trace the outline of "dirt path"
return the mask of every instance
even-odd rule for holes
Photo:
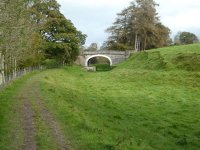
[[[35,138],[35,130],[34,117],[34,113],[31,107],[31,105],[28,101],[24,101],[24,103],[22,107],[22,111],[21,113],[22,119],[21,117],[22,121],[22,125],[24,132],[24,140],[23,149],[26,150],[36,150],[37,148]],[[27,99],[26,97],[25,99]]]
[[[41,149],[41,144],[39,147],[37,139],[40,138],[38,133],[38,128],[40,128],[41,124],[45,124],[45,129],[47,129],[49,134],[53,141],[52,144],[55,146],[50,146],[49,150],[51,149],[62,150],[68,150],[72,149],[69,142],[68,141],[63,133],[61,128],[59,124],[51,113],[47,108],[40,93],[38,84],[37,79],[38,78],[34,77],[30,79],[29,79],[20,92],[19,96],[18,97],[21,103],[20,113],[21,119],[21,125],[23,129],[24,135],[24,142],[22,148],[24,150],[36,150]],[[38,123],[38,118],[40,118],[39,121]]]

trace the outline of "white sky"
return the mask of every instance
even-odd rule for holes
[[[126,7],[127,7],[132,0],[57,0],[61,7],[61,11],[67,18],[71,20],[77,29],[88,35],[86,43],[87,46],[94,42],[99,44],[99,46],[105,41],[108,35],[105,33],[105,29],[112,25],[117,15],[116,14],[120,12]],[[160,17],[161,22],[166,26],[170,28],[172,33],[172,37],[179,31],[186,31],[194,33],[198,36],[200,36],[200,0],[154,0],[161,6],[157,7],[157,11]]]

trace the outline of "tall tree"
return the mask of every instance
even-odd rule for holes
[[[134,36],[133,29],[133,24],[134,16],[133,11],[135,8],[135,4],[133,3],[131,3],[129,7],[123,10],[122,11],[122,12],[117,14],[117,16],[116,20],[111,27],[110,27],[105,31],[111,34],[109,35],[108,40],[104,43],[104,47],[105,47],[108,49],[112,49],[114,48],[116,50],[122,50],[130,49],[130,46],[134,46],[134,42],[133,39],[135,35]]]
[[[71,21],[65,18],[63,14],[60,13],[59,9],[60,5],[54,0],[47,0],[43,1],[39,1],[35,3],[32,7],[32,15],[34,20],[35,18],[35,22],[38,23],[39,27],[39,31],[42,37],[42,38],[45,42],[44,52],[46,57],[49,58],[54,58],[59,61],[59,62],[64,64],[73,62],[76,58],[78,54],[80,46],[85,42],[86,35],[83,34],[75,28]]]
[[[124,45],[128,47],[128,48],[131,47],[137,50],[141,50],[153,48],[160,47],[167,45],[169,38],[170,31],[169,28],[165,27],[160,21],[158,15],[156,11],[156,6],[159,6],[152,0],[137,0],[135,1],[130,3],[130,6],[122,11],[123,12],[119,13],[116,20],[111,27],[107,29],[107,32],[111,34],[108,38],[107,42],[106,42],[108,47],[118,44],[119,45]]]
[[[10,74],[11,73],[15,74],[19,66],[19,62],[25,61],[23,60],[30,55],[27,54],[29,50],[31,40],[27,40],[27,39],[31,39],[32,27],[28,13],[27,8],[29,4],[29,1],[23,0],[2,0],[1,7],[0,6],[1,12],[0,21],[1,27],[1,31],[0,29],[1,35],[1,42],[0,51],[4,57],[4,64],[5,68],[4,70],[6,74]]]

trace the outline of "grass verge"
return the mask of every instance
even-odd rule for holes
[[[24,76],[11,83],[4,89],[0,91],[0,149],[5,150],[17,150],[22,148],[23,138],[23,132],[21,126],[21,120],[19,115],[18,108],[20,107],[20,103],[16,98],[19,92],[19,91],[25,82],[28,78],[35,74],[36,73],[31,73],[29,74]]]

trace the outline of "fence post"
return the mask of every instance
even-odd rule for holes
[[[3,82],[2,71],[2,57],[0,52],[0,87],[1,87]]]
[[[5,76],[4,63],[4,55],[1,54],[1,63],[0,61],[1,65],[1,69],[2,79],[2,84],[4,87],[5,83]]]
[[[14,59],[14,69],[13,71],[14,75],[13,73],[14,78],[13,76],[14,80],[17,76],[17,62],[15,58]]]

